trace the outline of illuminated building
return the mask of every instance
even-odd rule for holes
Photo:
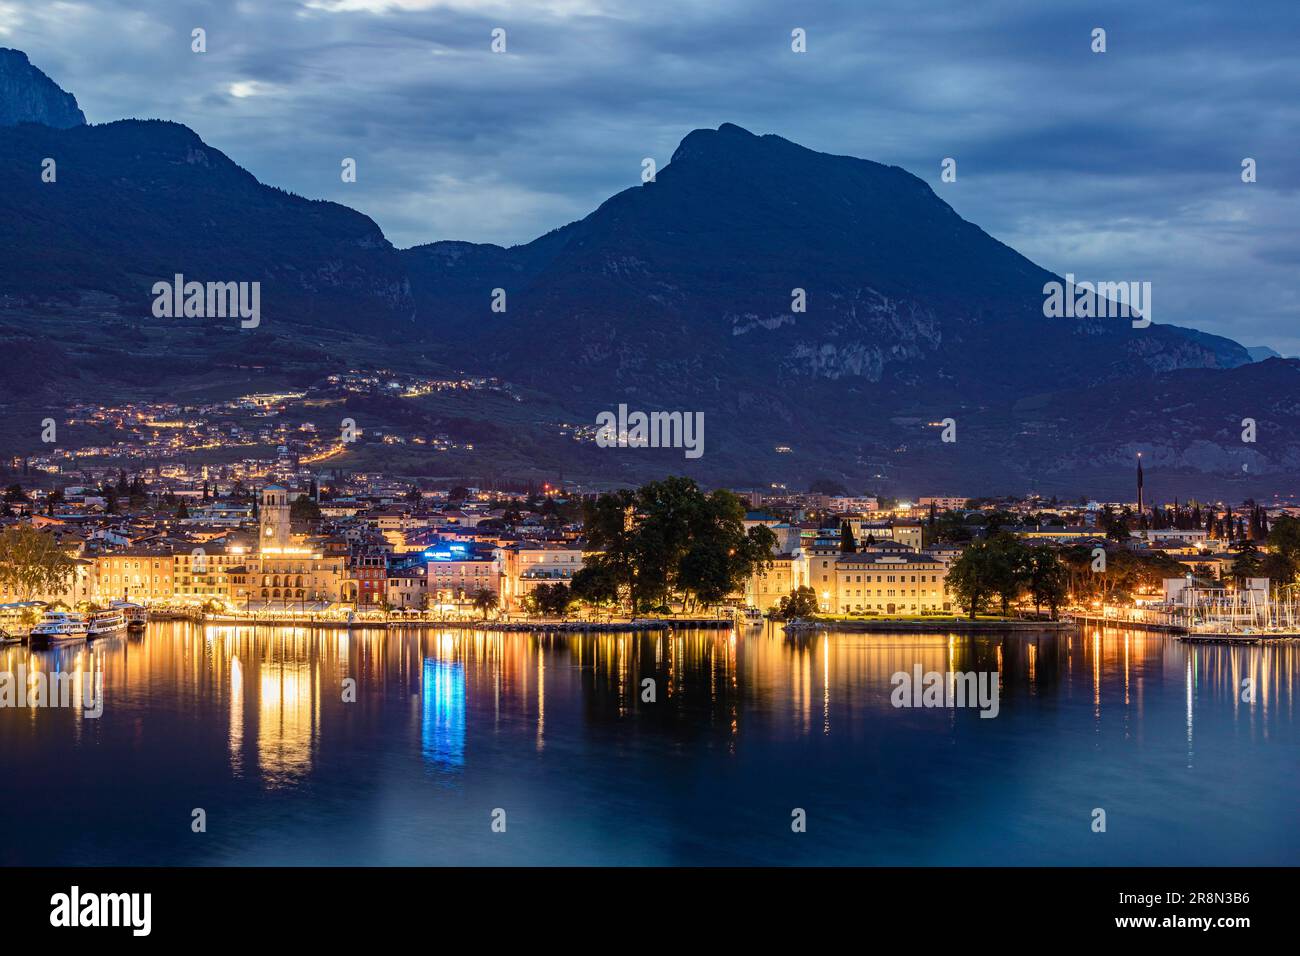
[[[127,600],[144,603],[172,600],[174,593],[173,581],[175,561],[172,553],[161,549],[133,548],[98,556],[95,560],[95,590],[99,601]]]
[[[945,591],[946,569],[942,560],[926,554],[898,549],[868,549],[864,551],[841,554],[834,561],[836,611],[843,613],[873,611],[886,614],[905,613],[909,614],[952,610],[951,600]]]
[[[527,596],[539,585],[562,583],[568,585],[574,573],[583,567],[583,553],[581,548],[549,543],[521,543],[501,549],[503,570],[501,599],[503,606],[510,611],[518,610]]]
[[[757,570],[749,577],[745,590],[744,598],[746,605],[754,607],[765,612],[776,606],[785,597],[802,584],[801,575],[802,561],[794,555],[786,553],[773,555],[771,568]]]
[[[444,611],[469,611],[475,594],[480,591],[490,591],[495,595],[499,606],[503,575],[501,561],[495,556],[475,551],[470,545],[460,542],[442,542],[429,548],[424,552],[426,560],[425,568],[426,584],[430,607]]]

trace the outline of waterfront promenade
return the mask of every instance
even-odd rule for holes
[[[785,624],[786,632],[827,631],[894,633],[903,632],[942,633],[963,633],[1060,630],[1072,627],[1072,622],[1028,619],[977,619],[945,617],[928,620],[916,619],[798,619]]]
[[[529,619],[485,619],[465,617],[442,617],[420,613],[358,614],[341,617],[337,615],[289,615],[273,612],[246,614],[158,614],[153,620],[182,619],[218,626],[282,626],[348,630],[385,629],[416,630],[464,629],[501,632],[632,632],[675,629],[722,629],[734,627],[737,622],[729,617],[689,616],[672,616],[620,619],[537,618]]]

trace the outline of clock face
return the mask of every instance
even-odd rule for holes
[[[272,527],[268,526],[265,531],[265,536],[269,538],[274,535],[274,530]]]

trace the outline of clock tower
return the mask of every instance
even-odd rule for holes
[[[290,544],[290,509],[287,489],[278,485],[266,485],[261,492],[259,543],[260,550],[274,549],[281,550],[288,548]]]

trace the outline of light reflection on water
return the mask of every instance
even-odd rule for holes
[[[787,638],[779,630],[546,636],[458,631],[317,631],[301,628],[196,627],[180,622],[153,624],[147,635],[49,651],[0,649],[0,671],[63,670],[85,680],[102,673],[105,705],[98,721],[71,709],[0,709],[0,863],[454,864],[459,863],[867,863],[1296,864],[1300,847],[1291,819],[1300,775],[1293,699],[1300,646],[1188,646],[1162,635],[1116,631],[1027,635],[819,634]],[[890,704],[891,677],[919,665],[924,672],[999,671],[1000,716],[985,721],[972,709],[896,709]],[[208,833],[192,834],[188,824],[196,806],[207,811]],[[807,809],[808,833],[790,833],[794,807]],[[1108,832],[1091,833],[1092,809],[1107,810]],[[507,833],[491,833],[490,813],[506,809]],[[355,680],[355,703],[344,701],[348,678]]]

